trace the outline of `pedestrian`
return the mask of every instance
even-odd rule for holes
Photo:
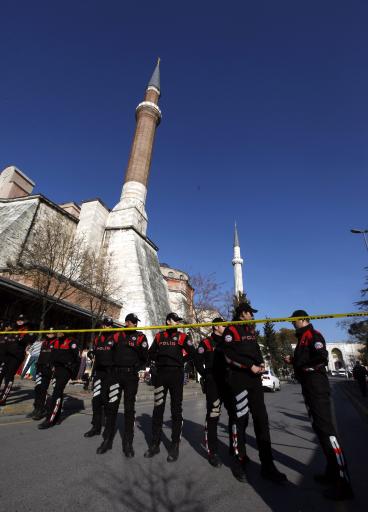
[[[28,371],[32,369],[32,366],[36,365],[37,361],[39,357],[43,340],[37,340],[29,347],[28,352],[29,356],[26,362],[23,367],[21,374],[21,379],[24,379]],[[34,377],[33,380],[35,380]]]
[[[302,391],[307,409],[312,421],[312,426],[318,438],[327,462],[325,472],[314,477],[318,483],[332,486],[324,491],[325,498],[339,501],[352,498],[353,494],[348,473],[345,457],[338,439],[332,415],[330,388],[326,370],[328,363],[328,354],[325,341],[321,333],[315,330],[309,319],[306,310],[295,310],[290,317],[305,317],[292,321],[298,341],[293,356],[283,356],[285,363],[293,364],[295,376],[301,385]]]
[[[69,327],[63,326],[58,329],[57,336],[50,344],[51,350],[51,363],[54,368],[54,389],[49,404],[46,419],[37,427],[40,429],[46,429],[52,427],[59,422],[62,408],[64,390],[69,380],[73,380],[76,376],[80,365],[79,350],[77,343],[74,339],[64,332]]]
[[[18,334],[6,335],[7,337],[4,362],[4,388],[2,393],[0,396],[0,405],[4,405],[13,385],[15,375],[18,369],[24,360],[27,346],[33,343],[34,339],[34,336],[28,333],[28,319],[21,313],[16,320],[15,330],[20,331]]]
[[[163,421],[167,392],[170,391],[172,424],[171,444],[168,453],[167,462],[177,461],[179,454],[179,446],[183,422],[182,409],[184,378],[184,364],[186,355],[195,362],[196,352],[192,342],[186,334],[179,331],[176,326],[183,320],[173,311],[166,316],[166,324],[169,328],[164,331],[157,333],[149,350],[149,363],[154,369],[153,373],[154,395],[154,406],[152,418],[152,438],[149,448],[143,455],[147,458],[151,458],[160,452],[160,445]]]
[[[85,433],[84,437],[88,438],[100,435],[102,427],[104,408],[107,403],[109,380],[112,372],[113,364],[113,346],[114,348],[113,332],[99,332],[95,338],[92,349],[88,354],[93,357],[93,370],[92,375],[93,379],[92,390],[93,395],[92,400],[92,428]],[[113,328],[113,319],[106,317],[102,321],[101,327],[104,329]]]
[[[123,452],[128,459],[135,456],[133,447],[135,414],[135,403],[139,380],[138,373],[140,369],[146,365],[148,349],[148,344],[146,336],[141,332],[136,330],[139,320],[136,314],[130,313],[125,318],[125,327],[133,329],[129,331],[122,331],[118,332],[113,335],[114,344],[113,351],[113,369],[109,381],[107,401],[105,407],[106,422],[103,434],[104,441],[97,450],[97,453],[102,454],[112,448],[112,443],[115,431],[116,421],[122,393],[124,390],[124,422],[123,445]]]
[[[51,345],[56,335],[53,327],[49,327],[49,333],[47,333],[41,341],[41,347],[39,356],[36,365],[36,383],[34,391],[35,395],[33,412],[32,410],[27,416],[37,421],[45,417],[47,413],[46,405],[47,393],[53,374],[53,370],[51,358],[51,354],[52,350]]]
[[[360,361],[356,361],[356,362],[353,368],[353,378],[356,380],[359,387],[361,393],[363,397],[367,397],[367,386],[366,377],[368,374],[367,370],[364,366],[360,364]]]
[[[235,458],[234,476],[241,482],[247,482],[245,466],[247,460],[246,449],[246,431],[250,411],[252,415],[258,450],[261,463],[261,475],[265,478],[277,483],[287,480],[286,475],[280,472],[274,464],[270,437],[268,417],[264,401],[261,376],[264,370],[264,360],[258,342],[254,324],[241,324],[228,326],[224,332],[224,352],[228,368],[228,381],[232,394],[235,421],[232,427]],[[248,321],[253,319],[253,314],[257,312],[250,304],[241,304],[236,308],[233,320],[238,321]]]
[[[205,443],[209,462],[213,467],[220,467],[222,464],[218,454],[218,442],[217,429],[222,403],[227,408],[229,417],[229,426],[230,448],[232,447],[231,425],[233,424],[233,414],[229,406],[229,392],[225,377],[225,367],[223,353],[222,349],[224,326],[218,325],[212,327],[212,333],[206,338],[201,341],[197,349],[197,369],[202,377],[201,384],[206,397]],[[217,317],[212,320],[213,323],[225,322],[221,317]]]

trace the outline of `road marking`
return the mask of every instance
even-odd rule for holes
[[[32,420],[25,420],[27,421],[10,422],[4,423],[0,423],[0,426],[17,425],[20,424],[32,423],[34,421]]]

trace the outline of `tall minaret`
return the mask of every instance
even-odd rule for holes
[[[243,281],[242,270],[243,260],[241,257],[239,240],[236,223],[235,222],[234,243],[234,253],[233,257],[232,262],[234,269],[234,295],[238,296],[240,293],[244,293],[243,286]]]
[[[124,303],[120,313],[120,319],[123,323],[126,313],[135,312],[141,320],[141,325],[161,325],[170,309],[167,285],[162,275],[157,253],[158,248],[146,235],[148,221],[145,206],[147,187],[156,128],[161,121],[161,112],[158,106],[158,102],[160,95],[160,64],[159,59],[146,89],[144,99],[136,108],[136,128],[126,171],[124,183],[119,203],[109,212],[105,227],[103,248],[111,259],[113,270],[113,279],[119,289],[115,296]],[[147,331],[147,336],[152,339],[151,333]]]
[[[120,201],[112,211],[120,211],[120,227],[132,227],[138,230],[141,234],[145,235],[147,228],[147,215],[145,209],[145,204],[147,192],[147,187],[156,128],[160,122],[161,118],[161,113],[158,103],[160,96],[160,60],[159,58],[157,64],[151,78],[148,83],[145,93],[144,99],[136,108],[136,127],[122,191]]]

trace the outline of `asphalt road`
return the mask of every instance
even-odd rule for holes
[[[233,478],[230,468],[230,459],[227,453],[226,415],[222,416],[219,429],[220,451],[224,464],[220,469],[212,468],[207,462],[203,445],[204,400],[190,399],[184,402],[184,424],[180,459],[172,465],[166,462],[170,433],[168,420],[165,424],[163,444],[159,455],[150,460],[142,458],[149,439],[151,404],[141,403],[137,405],[135,447],[136,455],[134,459],[126,460],[121,452],[121,436],[122,414],[119,414],[119,428],[115,437],[113,450],[103,455],[95,455],[96,448],[101,443],[101,438],[83,439],[82,434],[89,428],[91,416],[89,411],[68,416],[61,425],[45,431],[39,431],[34,422],[23,417],[2,417],[0,425],[0,510],[10,512],[99,511],[164,512],[211,512],[236,510],[247,511],[288,511],[292,512],[333,511],[341,512],[366,510],[367,497],[368,423],[359,415],[343,393],[335,386],[333,392],[340,436],[348,459],[356,496],[355,501],[336,504],[323,499],[320,488],[313,480],[313,474],[322,470],[324,462],[308,420],[298,385],[284,384],[281,392],[265,394],[270,419],[272,440],[277,466],[288,475],[289,482],[283,485],[276,485],[261,478],[252,424],[248,428],[249,454],[251,460],[248,466],[249,484],[242,484]],[[169,407],[165,416],[169,420]]]

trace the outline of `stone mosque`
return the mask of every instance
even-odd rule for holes
[[[2,242],[0,248],[0,293],[26,294],[31,292],[24,282],[18,281],[8,271],[7,262],[19,255],[32,230],[52,211],[56,214],[63,217],[77,236],[83,235],[89,250],[96,254],[103,251],[110,256],[114,273],[114,282],[118,285],[121,296],[111,297],[112,315],[118,322],[123,322],[126,314],[133,311],[139,316],[141,325],[157,325],[162,324],[168,312],[174,310],[189,322],[192,318],[193,296],[194,291],[189,282],[189,277],[185,272],[171,268],[166,264],[160,265],[157,252],[158,248],[147,236],[148,219],[145,207],[151,160],[156,130],[161,120],[161,111],[158,104],[161,92],[160,83],[160,62],[158,61],[146,88],[143,100],[135,109],[136,126],[120,199],[111,211],[100,199],[86,201],[79,205],[73,202],[58,205],[40,194],[31,195],[35,185],[31,179],[15,166],[6,167],[0,175],[0,233]],[[83,308],[75,301],[62,305],[83,314]]]

